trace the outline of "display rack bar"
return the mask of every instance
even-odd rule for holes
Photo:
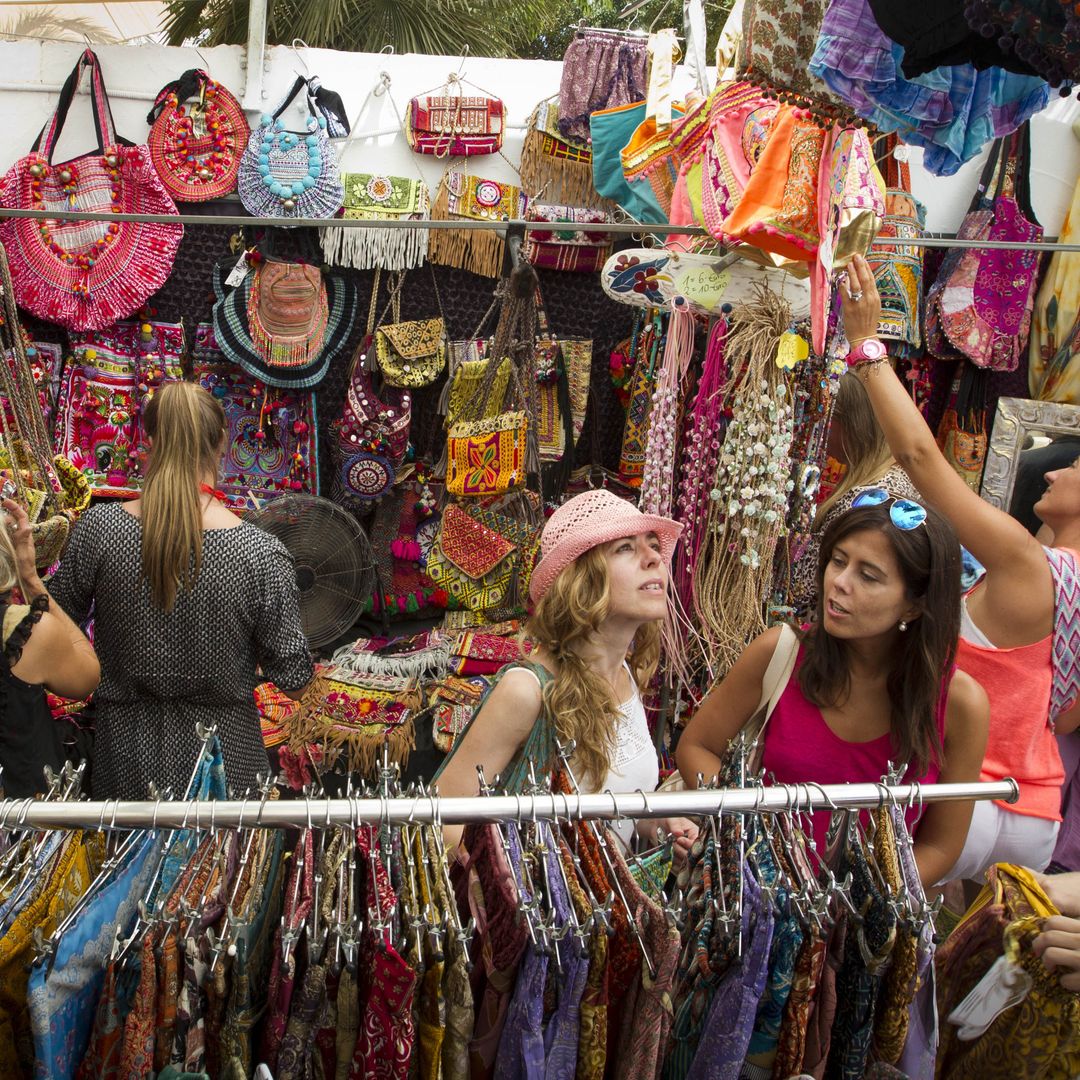
[[[23,218],[58,221],[62,220],[115,222],[168,223],[188,225],[219,225],[261,227],[306,228],[461,230],[497,231],[514,228],[532,231],[564,231],[569,223],[556,221],[528,221],[521,219],[493,221],[456,220],[344,219],[255,217],[237,214],[178,214],[174,215],[25,209],[0,207],[0,218]],[[943,236],[928,236],[923,238],[882,238],[874,241],[874,246],[902,246],[930,248],[966,248],[1052,252],[1080,252],[1080,243],[1063,243],[1052,240],[1036,243],[972,240]],[[578,232],[629,235],[649,233],[706,236],[706,231],[699,226],[626,222],[598,223],[575,223],[572,228]]]
[[[52,829],[227,828],[335,827],[362,824],[416,824],[584,819],[650,818],[745,813],[807,812],[834,809],[866,809],[894,803],[903,805],[967,799],[1014,802],[1019,796],[1018,786],[1012,778],[993,783],[796,785],[649,793],[568,795],[552,794],[444,798],[434,794],[414,797],[259,800],[258,796],[245,800],[57,802],[31,799],[0,801],[0,828]]]

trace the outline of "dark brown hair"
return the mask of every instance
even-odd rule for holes
[[[891,703],[890,729],[896,762],[913,763],[921,774],[933,760],[941,765],[943,749],[936,719],[942,690],[954,664],[960,627],[961,573],[960,545],[950,523],[929,507],[925,523],[907,532],[893,525],[889,516],[891,501],[878,506],[855,509],[837,518],[826,530],[822,540],[817,580],[818,594],[816,623],[804,635],[804,658],[799,671],[799,684],[805,698],[819,707],[835,707],[848,692],[850,677],[846,643],[823,630],[824,575],[835,547],[849,536],[864,531],[877,531],[886,536],[899,564],[908,600],[918,608],[919,615],[904,633],[897,633],[886,689]]]

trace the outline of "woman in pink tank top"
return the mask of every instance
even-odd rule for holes
[[[816,622],[802,633],[796,667],[765,728],[763,762],[766,773],[782,783],[879,782],[891,762],[909,762],[907,779],[967,783],[978,779],[989,722],[986,695],[972,679],[954,668],[959,626],[960,550],[953,530],[941,516],[912,503],[888,498],[877,505],[853,509],[830,524],[821,542]],[[750,719],[763,695],[763,679],[780,637],[780,628],[772,628],[750,643],[723,681],[703,701],[679,741],[676,757],[684,779],[715,776],[729,742]],[[970,801],[930,804],[914,833],[914,854],[924,885],[939,883],[959,856],[971,817]],[[821,851],[829,815],[814,815],[813,830]]]
[[[875,340],[880,304],[872,270],[857,256],[841,289],[845,327],[851,348],[847,362],[864,385],[895,459],[903,466],[926,502],[948,517],[963,544],[987,570],[984,579],[967,595],[957,665],[980,682],[990,699],[990,732],[981,774],[983,780],[1017,779],[1021,796],[1016,803],[980,803],[955,876],[978,879],[996,861],[1019,862],[1040,871],[1053,857],[1066,861],[1054,848],[1061,816],[1061,791],[1065,774],[1056,739],[1080,727],[1080,672],[1068,623],[1077,619],[1077,600],[1067,578],[1076,573],[1076,551],[1080,549],[1080,468],[1076,466],[1046,473],[1047,489],[1033,510],[1053,531],[1055,548],[1045,550],[1020,522],[981,499],[957,474],[938,449],[934,436]],[[1062,840],[1073,834],[1073,859],[1080,859],[1080,822],[1077,828],[1063,830]]]

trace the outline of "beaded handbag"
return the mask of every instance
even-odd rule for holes
[[[0,222],[0,239],[7,251],[18,305],[44,319],[74,331],[99,330],[131,315],[168,280],[184,226],[160,222],[59,221],[12,218]],[[176,215],[176,206],[153,167],[147,146],[134,146],[116,135],[98,58],[87,48],[64,84],[55,114],[38,135],[29,154],[11,166],[0,185],[0,206],[21,209]],[[89,71],[97,147],[92,153],[57,165],[51,159],[85,69]]]
[[[229,508],[239,512],[255,511],[264,503],[290,491],[318,494],[317,417],[315,395],[309,391],[273,388],[227,360],[218,347],[212,324],[200,324],[195,331],[192,379],[213,395],[224,408],[227,426],[226,446],[216,487],[224,492]]]
[[[447,492],[464,497],[485,497],[523,488],[526,479],[525,456],[528,421],[525,411],[501,412],[490,419],[458,421],[451,426],[448,436]]]
[[[238,191],[245,209],[255,217],[331,218],[342,208],[344,195],[336,154],[329,139],[348,135],[349,127],[339,96],[320,87],[316,78],[298,77],[288,93],[272,114],[264,114],[259,126],[252,131],[239,167]],[[298,132],[287,130],[281,117],[301,90],[305,90],[308,114],[306,130]]]
[[[165,383],[183,378],[184,329],[181,323],[121,322],[105,330],[71,335],[72,358],[62,376],[55,434],[55,449],[85,475],[94,496],[133,496],[141,490],[143,466],[148,449],[141,413],[155,390]]]
[[[177,201],[200,202],[224,196],[235,189],[242,154],[250,136],[250,129],[242,107],[231,93],[202,70],[192,69],[161,89],[146,119],[151,128],[147,139],[151,159],[165,187]],[[198,98],[192,105],[187,104],[191,98]]]
[[[417,153],[446,158],[493,154],[501,149],[505,127],[505,108],[503,102],[497,98],[484,94],[465,96],[460,80],[455,80],[452,87],[450,83],[443,87],[441,93],[420,95],[411,99],[406,112],[406,135],[409,146]]]

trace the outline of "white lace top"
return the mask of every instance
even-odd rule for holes
[[[620,718],[617,729],[612,760],[606,779],[598,790],[625,793],[639,790],[650,793],[656,789],[659,779],[659,764],[648,726],[645,709],[638,689],[631,676],[632,696],[619,707]],[[612,823],[612,828],[629,847],[633,836],[634,820],[626,820]],[[539,684],[539,677],[528,666],[513,670],[528,672]],[[626,673],[631,674],[628,664]]]

